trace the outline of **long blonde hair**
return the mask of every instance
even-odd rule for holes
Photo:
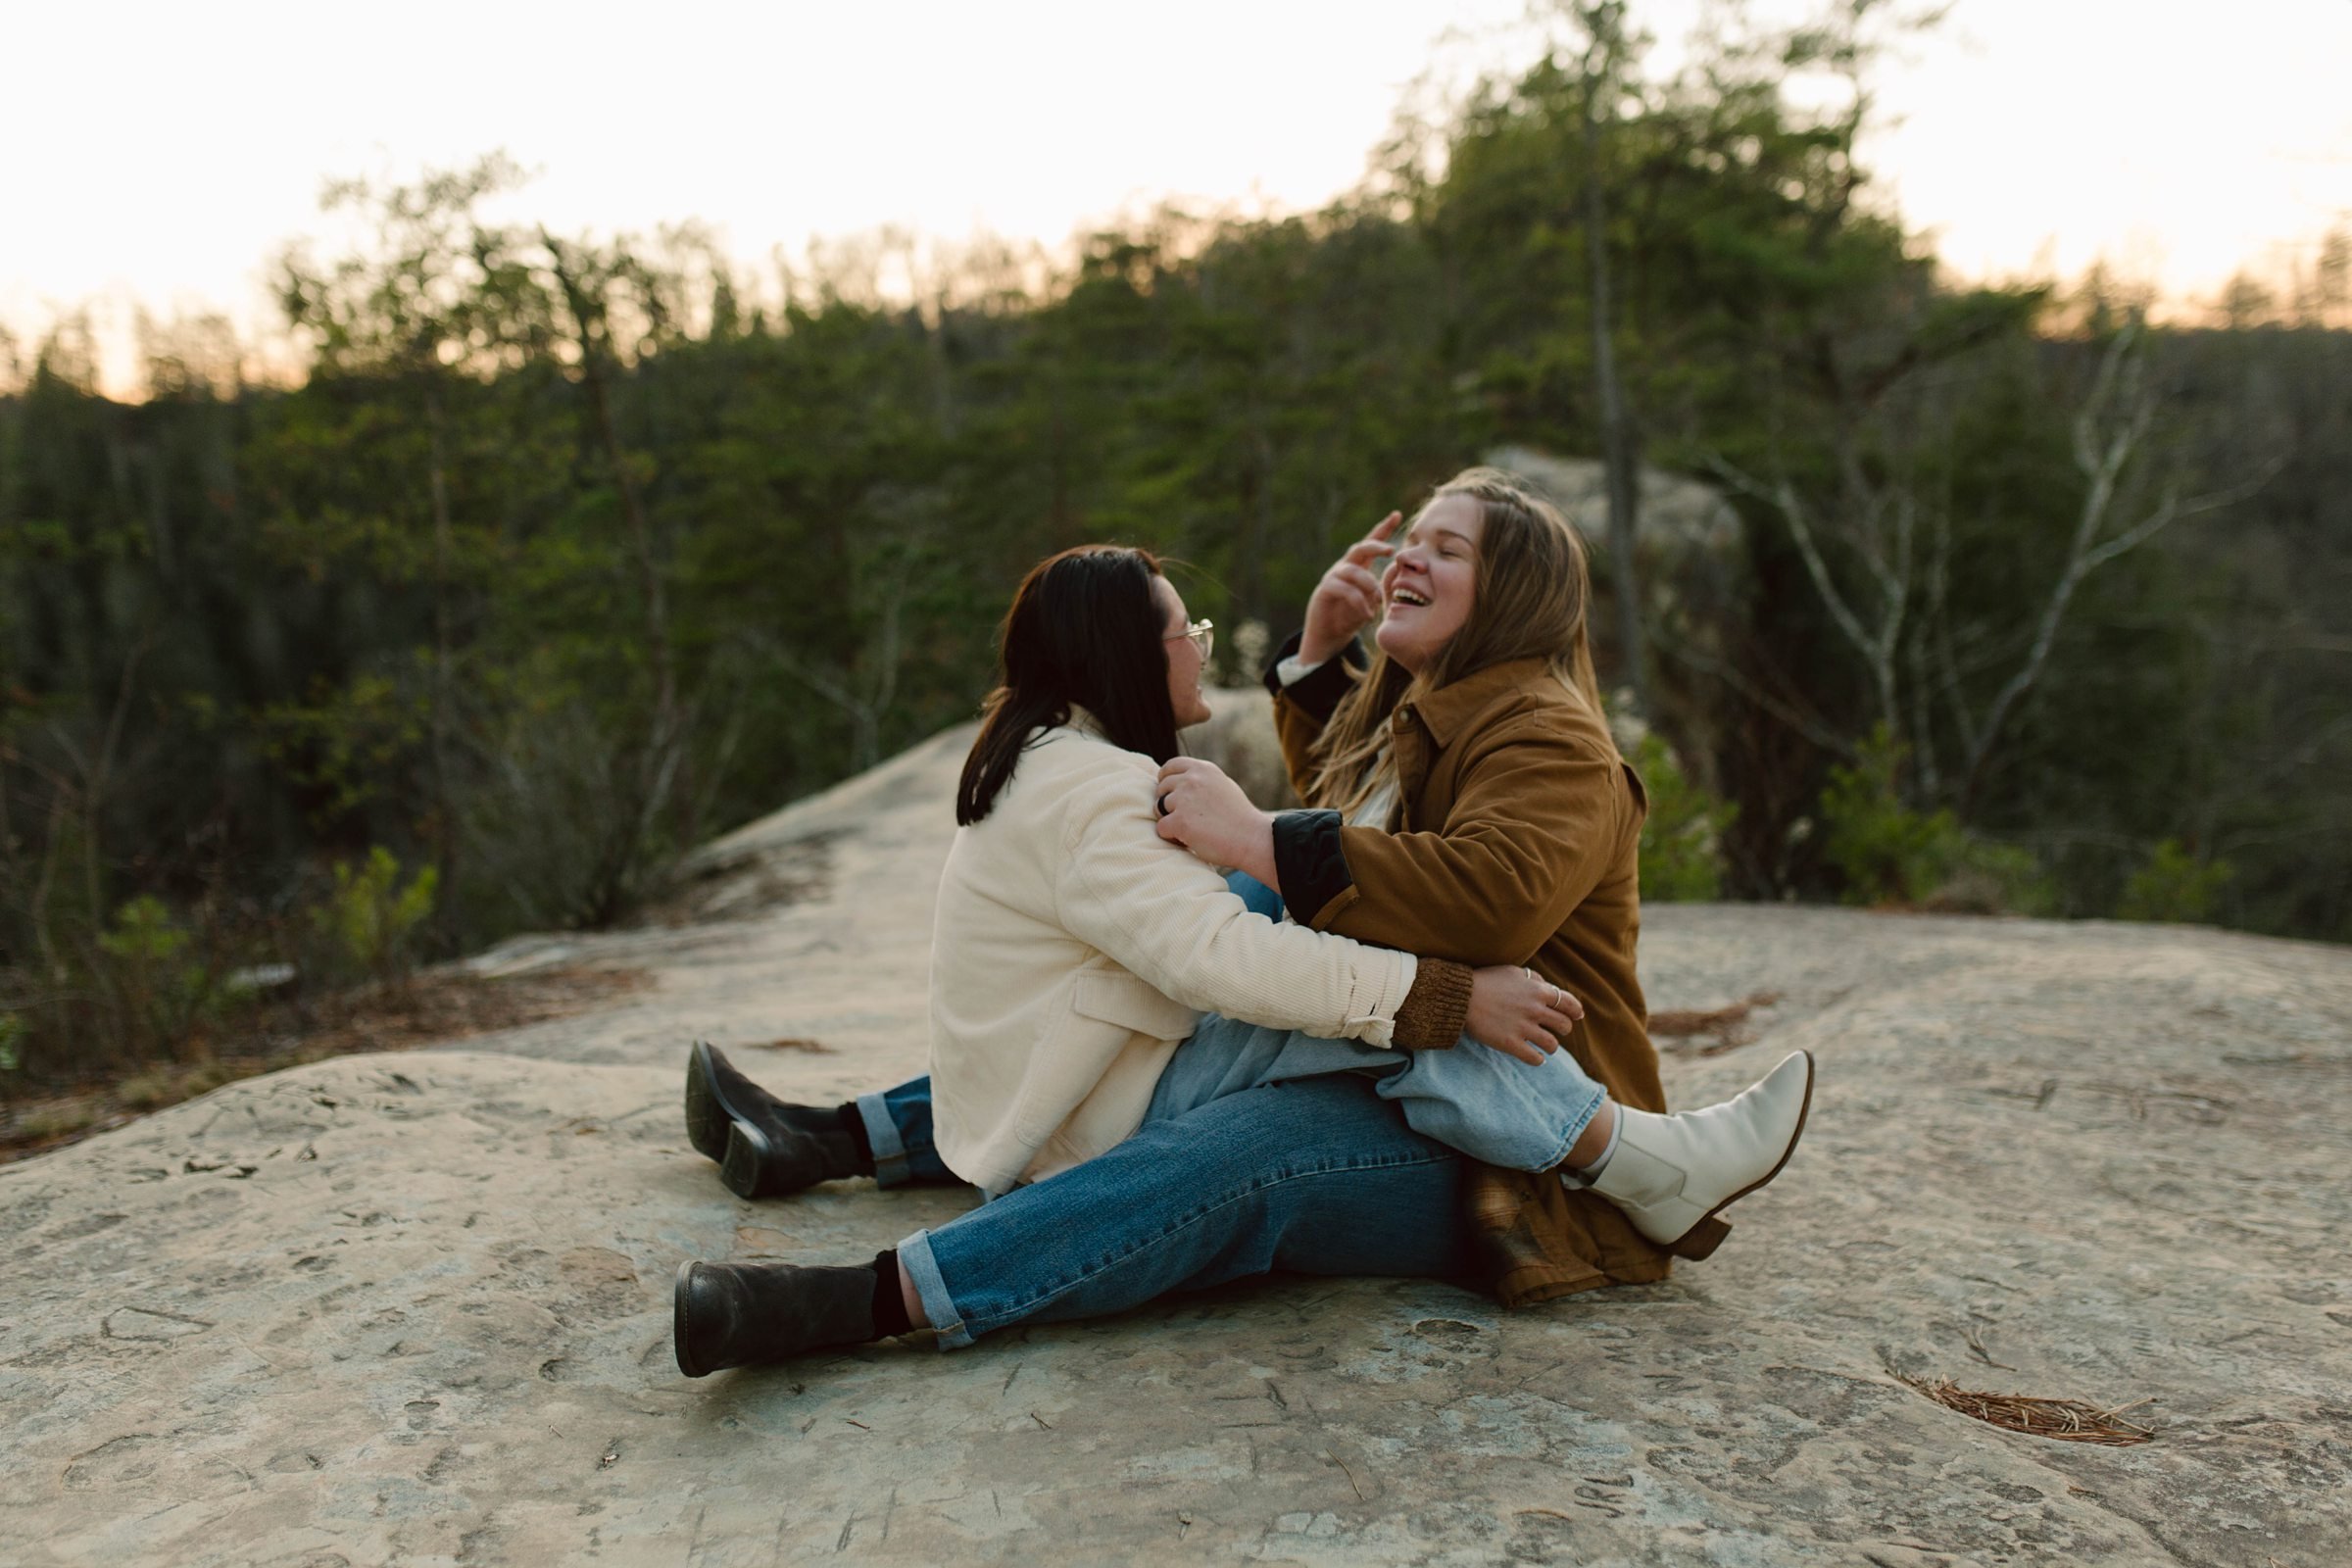
[[[1600,715],[1603,710],[1586,630],[1592,584],[1583,542],[1556,507],[1502,470],[1474,466],[1436,487],[1424,508],[1449,496],[1469,497],[1481,507],[1483,530],[1477,547],[1474,601],[1462,626],[1418,676],[1377,650],[1369,669],[1334,712],[1316,746],[1306,804],[1353,812],[1394,779],[1394,753],[1387,743],[1389,718],[1400,703],[1428,694],[1494,664],[1534,658],[1545,660],[1554,675]]]

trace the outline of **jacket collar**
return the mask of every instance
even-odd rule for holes
[[[1107,731],[1099,719],[1086,708],[1073,702],[1069,706],[1069,716],[1064,727],[1094,738],[1107,740]]]
[[[1398,713],[1413,712],[1438,746],[1446,747],[1462,728],[1493,706],[1497,699],[1551,675],[1547,660],[1530,658],[1492,664],[1412,702],[1400,706]]]

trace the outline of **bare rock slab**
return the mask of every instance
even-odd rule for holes
[[[2341,1566],[2352,1542],[2352,953],[2192,930],[1718,906],[1650,909],[1643,963],[1656,1007],[1710,1007],[1774,991],[1733,1049],[1669,1054],[1669,1090],[1685,1102],[1733,1090],[1792,1048],[1812,1049],[1824,1074],[1808,1144],[1781,1182],[1741,1203],[1724,1251],[1653,1288],[1593,1294],[1517,1314],[1443,1282],[1295,1279],[1166,1301],[1109,1321],[1011,1333],[949,1356],[916,1340],[689,1383],[670,1362],[668,1284],[680,1260],[732,1254],[850,1262],[965,1208],[965,1193],[836,1182],[786,1201],[740,1203],[686,1146],[677,1106],[683,1044],[707,1034],[785,1092],[834,1097],[919,1071],[929,915],[962,739],[952,735],[711,847],[670,925],[504,949],[493,964],[626,962],[658,980],[606,1010],[429,1052],[332,1060],[242,1084],[0,1174],[0,1562],[147,1564],[562,1562],[2056,1563]],[[2156,1437],[2130,1448],[2061,1443],[1991,1427],[1924,1398],[1903,1377],[2122,1407]]]

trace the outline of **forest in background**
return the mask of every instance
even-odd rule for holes
[[[0,381],[0,1098],[148,1058],[202,1058],[265,992],[367,986],[514,932],[626,920],[680,851],[972,715],[992,676],[994,624],[1021,572],[1043,553],[1089,539],[1143,543],[1176,559],[1193,612],[1215,617],[1228,680],[1289,629],[1330,557],[1385,513],[1504,444],[1701,479],[1739,513],[1736,548],[1695,564],[1595,529],[1603,679],[1649,730],[1645,893],[2196,920],[2322,940],[2352,941],[2351,246],[2339,235],[2290,290],[2235,287],[2214,326],[2155,326],[2131,291],[2097,275],[2067,288],[1957,284],[1872,187],[1855,150],[1872,113],[1863,0],[1822,27],[1711,42],[1672,75],[1649,72],[1616,6],[1563,6],[1558,48],[1399,131],[1361,189],[1316,214],[1255,220],[1167,211],[1086,237],[1072,266],[886,234],[825,248],[779,275],[748,272],[689,227],[650,238],[562,236],[481,215],[522,177],[503,157],[402,186],[337,186],[371,237],[339,256],[289,248],[273,270],[287,325],[311,356],[295,385],[246,383],[238,345],[200,323],[153,335],[144,402],[101,397],[84,338],[58,331]],[[1791,100],[1797,75],[1844,81],[1826,109]],[[1614,526],[1641,494],[1612,479]]]

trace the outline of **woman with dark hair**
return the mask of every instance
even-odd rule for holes
[[[1148,759],[1173,761],[1175,727],[1207,716],[1198,686],[1207,628],[1187,623],[1177,593],[1143,553],[1090,548],[1044,563],[1023,585],[1004,623],[1004,674],[958,786],[959,832],[943,876],[934,948],[932,1077],[833,1110],[781,1104],[699,1046],[688,1078],[689,1133],[747,1198],[869,1171],[886,1181],[960,1175],[999,1200],[853,1269],[688,1263],[675,1290],[676,1351],[689,1375],[933,1324],[947,1348],[1012,1321],[1090,1314],[1277,1266],[1323,1272],[1448,1273],[1470,1255],[1447,1212],[1466,1162],[1414,1128],[1415,1111],[1437,1111],[1435,1133],[1484,1152],[1481,1136],[1538,1128],[1555,1143],[1524,1168],[1592,1167],[1608,1146],[1607,1095],[1551,1052],[1582,1009],[1558,987],[1510,962],[1480,970],[1325,939],[1249,912],[1215,874],[1150,832],[1156,787]],[[1536,1068],[1559,1061],[1565,1072],[1490,1116],[1479,1108],[1500,1059],[1477,1050],[1400,1059],[1384,1047],[1446,1047],[1464,1033]],[[1764,1132],[1737,1103],[1695,1114],[1722,1124],[1696,1138]]]
[[[1250,913],[1220,877],[1151,832],[1153,765],[1176,757],[1176,730],[1209,716],[1199,685],[1210,629],[1187,621],[1180,597],[1146,551],[1083,546],[1040,563],[1019,588],[1002,629],[1003,673],[958,781],[956,836],[940,879],[930,980],[933,1045],[930,1075],[831,1112],[777,1105],[704,1044],[689,1054],[688,1128],[739,1197],[774,1196],[871,1162],[884,1176],[955,1177],[999,1194],[1102,1152],[1135,1129],[1169,1059],[1205,1012],[1362,1042],[1374,1060],[1398,1061],[1395,1051],[1452,1046],[1464,1031],[1536,1061],[1572,1028],[1577,1003],[1512,965],[1475,976],[1463,966],[1311,934]]]

